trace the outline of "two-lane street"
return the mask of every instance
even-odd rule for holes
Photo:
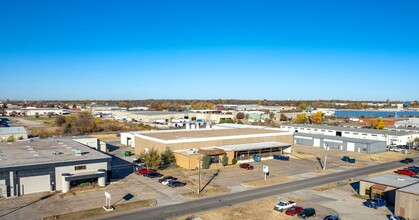
[[[163,219],[195,213],[223,207],[271,196],[312,187],[346,179],[397,168],[406,165],[401,163],[398,161],[394,161],[386,163],[355,169],[343,172],[320,176],[308,179],[301,180],[255,189],[237,193],[232,193],[219,196],[186,202],[172,205],[149,208],[123,213],[118,213],[97,219],[122,219]],[[417,156],[415,160],[419,159]]]

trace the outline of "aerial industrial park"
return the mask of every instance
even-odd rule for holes
[[[358,0],[352,1],[284,1],[280,0],[252,1],[229,0],[197,1],[136,1],[128,0],[18,1],[2,0],[0,7],[0,219],[83,220],[272,220],[277,219],[348,220],[419,220],[419,12],[419,1]]]
[[[1,172],[0,187],[1,216],[23,218],[30,211],[32,216],[45,219],[88,218],[106,219],[115,217],[123,219],[218,219],[225,215],[231,217],[245,215],[252,219],[291,218],[296,217],[328,219],[382,219],[388,216],[401,216],[407,219],[419,218],[417,206],[419,181],[417,160],[419,155],[419,120],[414,117],[377,117],[335,116],[339,108],[311,108],[312,102],[291,102],[292,106],[277,106],[218,104],[208,100],[182,106],[183,111],[155,110],[153,106],[142,106],[124,107],[133,103],[119,103],[113,106],[109,103],[98,104],[94,101],[88,104],[81,104],[76,101],[42,101],[37,103],[25,101],[2,101],[0,157]],[[409,106],[395,108],[390,102],[381,108],[367,106],[362,110],[351,110],[370,112],[406,112],[413,115],[418,112],[413,101]],[[104,204],[104,192],[113,199]],[[29,207],[20,209],[26,202]],[[258,203],[265,204],[259,208]]]

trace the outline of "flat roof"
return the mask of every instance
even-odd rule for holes
[[[157,111],[127,111],[126,113],[134,114],[139,115],[153,116],[154,115],[158,116],[159,115],[165,115],[182,114],[186,114],[183,112],[173,112]]]
[[[394,131],[384,130],[372,129],[360,128],[356,128],[337,126],[320,125],[306,124],[288,124],[286,125],[281,125],[281,127],[284,126],[298,127],[305,128],[310,128],[319,129],[330,130],[349,131],[354,132],[365,133],[382,134],[398,136],[410,135],[411,133],[400,131]]]
[[[267,148],[278,147],[287,147],[291,146],[291,144],[280,142],[270,141],[272,142],[259,142],[255,143],[239,144],[228,145],[216,146],[213,148],[219,148],[219,149],[235,151],[254,150],[263,149]]]
[[[22,126],[17,126],[19,127],[0,127],[0,135],[17,134],[27,134],[27,133],[26,129]]]
[[[417,183],[406,187],[404,187],[400,189],[398,189],[398,191],[414,194],[419,195],[419,183]]]
[[[54,163],[60,162],[81,161],[96,159],[111,159],[111,157],[73,140],[63,139],[41,139],[43,140],[24,141],[9,143],[0,143],[0,168],[11,167],[16,167],[30,165]],[[75,150],[81,150],[82,154],[81,156],[75,156]]]
[[[400,130],[415,131],[419,131],[419,127],[404,127],[400,126],[398,127],[388,127],[385,129],[390,130]]]
[[[409,186],[413,184],[419,183],[419,179],[413,178],[408,176],[404,176],[393,174],[381,174],[383,175],[374,176],[363,179],[360,181],[365,181],[378,184],[389,186],[396,188],[400,188]]]
[[[185,130],[176,130],[169,132],[168,131],[164,132],[146,132],[139,134],[141,135],[150,137],[163,140],[181,140],[188,139],[207,138],[220,137],[235,136],[239,136],[259,134],[267,134],[282,133],[286,132],[277,130],[259,129],[243,128],[241,129],[207,129]]]
[[[379,143],[384,143],[386,146],[386,142],[384,141],[375,140],[356,138],[352,138],[336,136],[328,135],[315,134],[298,132],[296,133],[294,133],[294,137],[299,136],[309,137],[327,139],[340,140],[349,142],[360,143],[368,144]]]

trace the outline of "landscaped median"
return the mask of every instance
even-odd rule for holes
[[[75,212],[45,217],[43,218],[44,220],[61,219],[85,219],[90,218],[95,216],[95,217],[108,214],[108,213],[112,213],[126,211],[141,208],[155,206],[158,202],[154,199],[150,199],[148,200],[144,200],[133,202],[114,205],[114,210],[110,212],[104,211],[103,207],[92,209]]]

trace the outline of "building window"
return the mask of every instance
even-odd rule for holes
[[[358,133],[353,133],[353,135],[358,135]]]
[[[75,166],[75,170],[77,171],[78,170],[86,170],[86,165],[81,165],[83,166]]]

